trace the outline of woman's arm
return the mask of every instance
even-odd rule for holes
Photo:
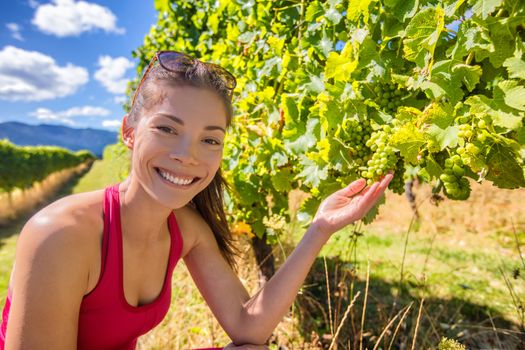
[[[85,247],[85,235],[80,226],[63,212],[57,215],[41,212],[33,217],[24,227],[17,242],[14,276],[11,287],[13,292],[6,337],[6,350],[32,349],[77,349],[77,329],[80,304],[87,287],[88,274],[86,254],[82,254],[81,247]]]
[[[209,229],[202,232],[206,239],[200,239],[197,245],[193,248],[185,259],[188,268],[203,296],[219,321],[235,344],[264,344],[290,307],[312,264],[322,247],[334,232],[363,217],[379,199],[393,176],[389,174],[381,181],[366,188],[364,180],[359,180],[336,192],[323,201],[310,227],[297,247],[273,277],[255,295],[250,298],[241,283],[221,257]]]

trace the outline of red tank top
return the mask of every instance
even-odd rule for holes
[[[171,240],[170,252],[167,269],[161,293],[154,301],[148,304],[136,307],[129,305],[125,299],[123,285],[123,257],[118,184],[107,188],[106,187],[103,206],[104,216],[104,228],[102,248],[101,273],[96,286],[91,292],[84,296],[80,307],[77,344],[77,350],[89,349],[94,350],[128,350],[135,349],[138,337],[146,333],[160,323],[169,309],[171,298],[171,280],[173,269],[181,256],[183,243],[180,231],[173,213],[168,216],[168,224]],[[0,350],[3,350],[11,299],[10,289],[3,312],[3,320],[0,329]]]

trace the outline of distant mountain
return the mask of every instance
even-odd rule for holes
[[[7,138],[14,144],[22,146],[29,145],[33,146],[40,145],[49,145],[62,147],[75,151],[83,149],[87,149],[99,157],[102,157],[103,150],[106,145],[116,143],[118,135],[117,133],[98,129],[84,128],[86,129],[79,129],[55,125],[30,125],[18,122],[5,122],[0,124],[0,139]]]

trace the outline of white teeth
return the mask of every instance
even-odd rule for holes
[[[170,174],[165,172],[161,170],[159,170],[159,172],[163,178],[177,185],[188,185],[193,182],[194,179],[184,179],[175,177]]]

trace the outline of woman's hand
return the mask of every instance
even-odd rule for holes
[[[375,204],[384,192],[393,177],[393,174],[388,174],[379,181],[365,188],[366,182],[364,179],[356,180],[346,187],[340,190],[335,192],[325,199],[320,205],[312,223],[316,230],[323,234],[329,236],[348,225],[362,218]]]
[[[255,345],[249,344],[237,346],[232,343],[230,343],[223,349],[226,350],[267,350],[269,349],[267,345]]]

